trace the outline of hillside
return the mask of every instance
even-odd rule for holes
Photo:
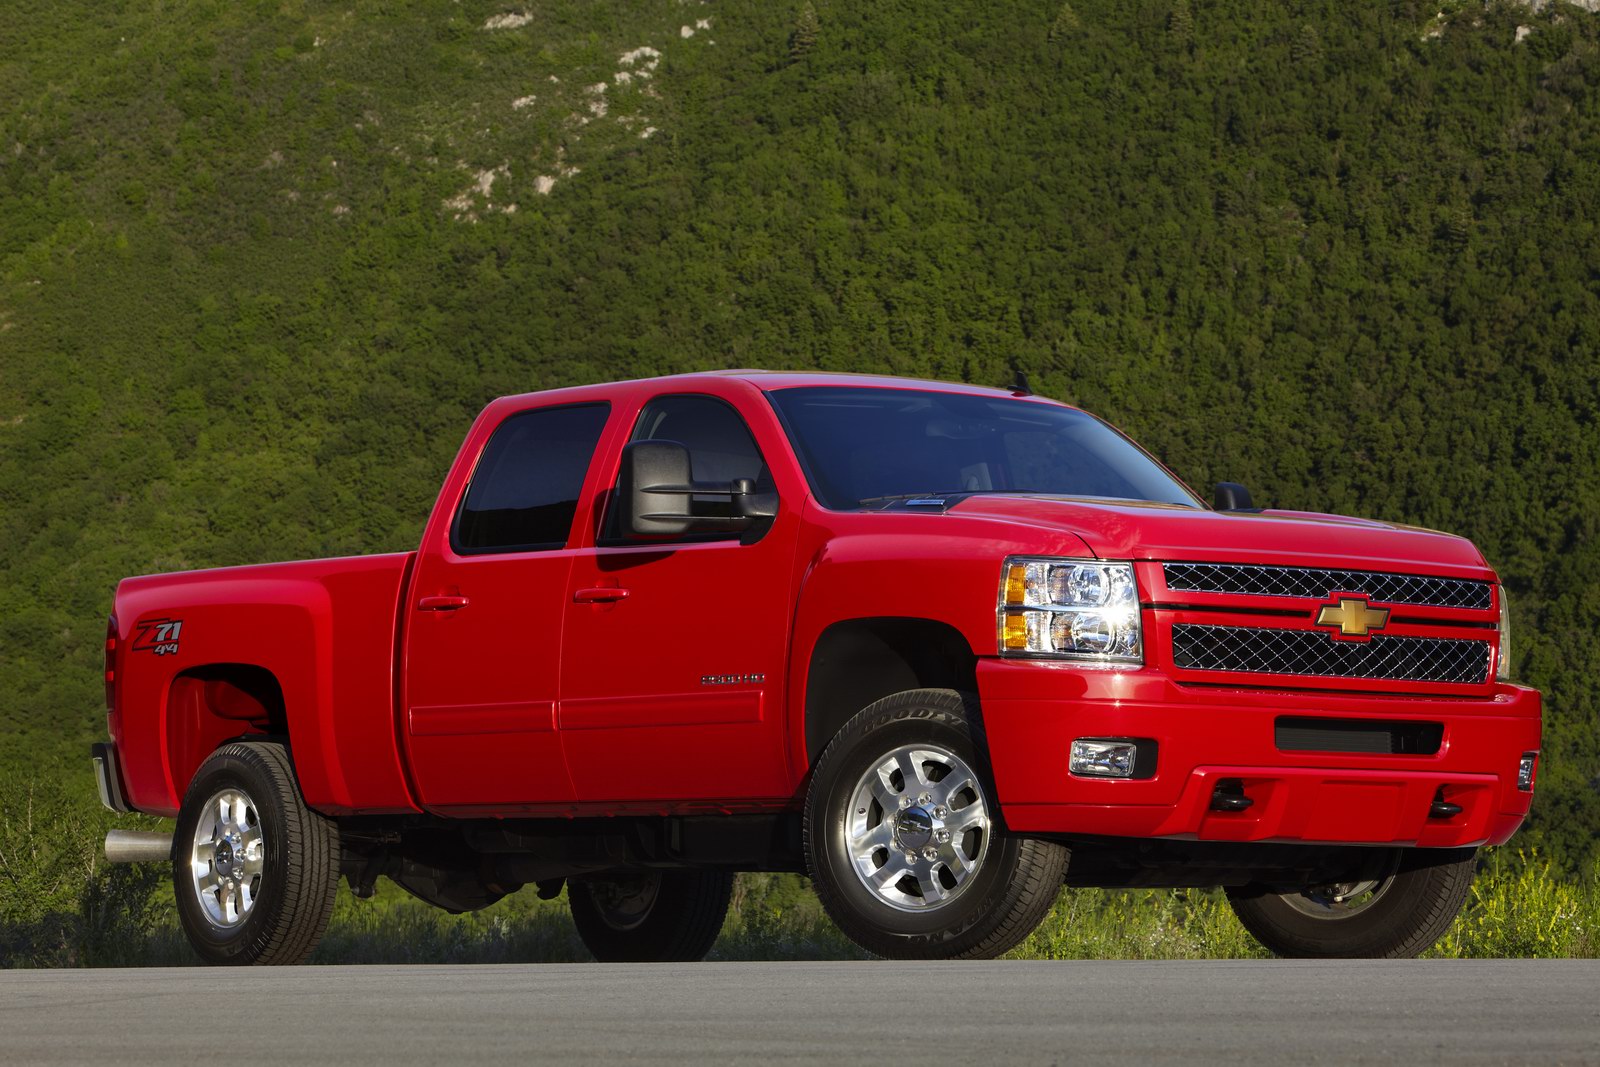
[[[1472,536],[1507,578],[1515,607],[1517,675],[1546,691],[1550,718],[1533,842],[1573,863],[1600,831],[1600,429],[1600,17],[1568,5],[1302,3],[1267,5],[1226,0],[976,2],[791,5],[741,1],[424,0],[388,5],[172,0],[158,5],[12,0],[0,17],[0,522],[0,766],[42,775],[65,768],[91,793],[82,746],[103,731],[98,655],[112,585],[126,573],[410,547],[468,419],[490,396],[571,383],[725,366],[853,369],[1002,383],[1022,368],[1038,388],[1114,419],[1196,485],[1242,480],[1270,504],[1410,521]]]

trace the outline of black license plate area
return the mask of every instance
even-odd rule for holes
[[[1439,752],[1444,728],[1441,723],[1378,720],[1361,720],[1306,717],[1279,717],[1275,724],[1275,745],[1280,751],[1410,755],[1433,755]]]

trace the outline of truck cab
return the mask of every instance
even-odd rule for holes
[[[754,372],[700,374],[524,394],[491,402],[469,430],[414,552],[129,578],[119,585],[106,645],[110,738],[95,754],[108,804],[178,818],[172,837],[114,836],[109,855],[172,861],[181,919],[202,957],[218,962],[293,962],[314,946],[341,876],[361,896],[382,876],[451,911],[482,907],[525,885],[568,895],[583,938],[601,959],[697,959],[711,947],[737,870],[804,871],[840,929],[875,953],[900,959],[993,956],[1014,946],[1045,916],[1060,886],[1222,886],[1251,933],[1283,955],[1416,955],[1441,935],[1466,898],[1476,847],[1507,841],[1529,811],[1539,750],[1539,693],[1511,683],[1507,601],[1492,569],[1467,540],[1399,524],[1253,507],[1241,487],[1225,486],[1210,505],[1119,431],[1087,412],[1021,391],[881,377]]]

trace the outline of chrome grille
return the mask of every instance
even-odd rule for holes
[[[1336,592],[1364,593],[1374,602],[1487,610],[1492,606],[1490,582],[1353,570],[1200,563],[1169,563],[1162,565],[1169,590],[1180,591],[1323,599]]]
[[[1179,668],[1200,671],[1222,671],[1351,679],[1460,684],[1483,684],[1488,678],[1489,642],[1482,640],[1429,638],[1376,635],[1366,642],[1338,641],[1319,631],[1190,624],[1177,624],[1172,627],[1173,662]]]

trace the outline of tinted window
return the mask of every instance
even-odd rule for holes
[[[765,464],[743,419],[730,405],[716,398],[693,395],[661,397],[649,403],[642,412],[631,440],[667,440],[682,444],[690,450],[693,476],[697,481],[726,482],[742,478],[758,480],[766,473]]]
[[[835,510],[874,507],[898,498],[966,492],[1022,492],[1163,502],[1199,507],[1200,502],[1130,440],[1094,416],[1068,407],[1017,399],[882,388],[800,387],[769,393],[780,411],[822,503]]]
[[[744,419],[726,401],[703,395],[677,395],[657,398],[645,405],[629,441],[658,440],[677,442],[689,449],[693,481],[725,484],[738,479],[751,479],[756,493],[774,492],[770,473]],[[732,514],[732,506],[726,496],[694,496],[694,513],[700,515]],[[617,508],[612,508],[604,531],[607,539],[621,537],[621,517]],[[720,539],[738,534],[692,534],[684,540]]]
[[[607,403],[534,410],[508,417],[494,432],[481,456],[457,518],[451,542],[457,551],[465,553],[543,549],[564,547],[569,537],[583,481],[610,411]]]

